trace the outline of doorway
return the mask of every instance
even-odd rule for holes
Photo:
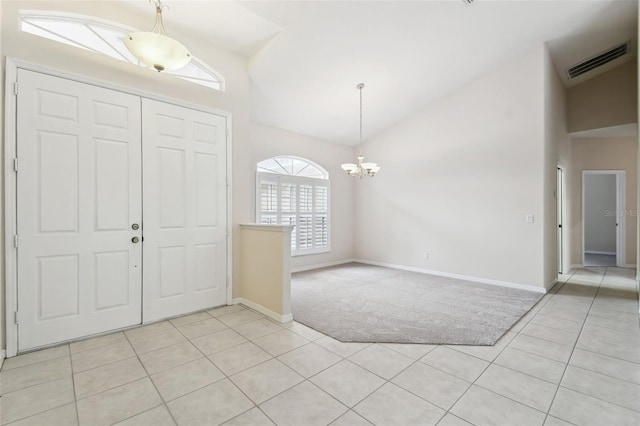
[[[625,262],[624,203],[625,171],[585,170],[582,176],[582,188],[583,262],[584,267],[624,266]]]
[[[560,166],[557,170],[556,203],[557,207],[557,268],[558,274],[563,274],[566,268],[565,267],[565,230],[563,227],[565,211],[564,171]]]

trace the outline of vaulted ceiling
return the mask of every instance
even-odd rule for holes
[[[206,39],[217,45],[247,58],[252,87],[251,110],[253,121],[344,144],[356,144],[358,140],[358,82],[364,82],[365,138],[371,137],[490,70],[543,43],[547,44],[555,65],[567,85],[576,84],[566,79],[565,69],[618,44],[631,40],[634,53],[637,45],[637,2],[633,0],[476,0],[471,6],[460,0],[377,1],[213,1],[165,0],[172,9],[164,15],[168,26]],[[635,58],[633,53],[601,68],[600,72]],[[133,1],[132,7],[152,13],[152,7],[145,1]]]

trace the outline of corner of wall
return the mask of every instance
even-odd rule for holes
[[[637,236],[636,259],[636,263],[637,267],[636,272],[636,280],[640,282],[640,216],[638,216]],[[637,67],[638,91],[636,101],[639,106],[638,111],[637,124],[640,124],[640,67]],[[640,170],[640,132],[638,132],[638,165]],[[636,58],[640,57],[640,46],[636,42],[636,47],[638,51]],[[640,197],[638,197],[637,204],[637,209],[640,210]],[[637,40],[640,40],[640,24],[638,27],[638,36]],[[638,188],[640,188],[640,173],[638,173]],[[640,22],[640,6],[638,9],[638,22]]]
[[[5,284],[4,261],[0,261],[0,368],[4,359],[6,346],[5,329]],[[2,39],[2,30],[0,27],[0,91],[2,94],[0,97],[0,138],[3,142],[1,147],[4,147],[4,104],[5,98],[4,94],[5,68],[6,67]],[[3,162],[0,166],[0,185],[4,186],[4,173]],[[4,223],[4,202],[3,207],[0,211],[0,223]],[[0,2],[0,22],[2,22],[2,17],[4,2]],[[4,226],[2,226],[0,231],[1,241],[4,241]],[[4,254],[3,250],[4,244],[0,248],[0,258],[4,259]]]
[[[567,129],[566,98],[566,90],[554,65],[547,46],[545,44],[544,51],[544,135],[543,200],[544,208],[543,241],[544,285],[557,279],[558,269],[558,237],[557,196],[558,192],[557,183],[557,170],[559,163],[568,164],[570,147]]]

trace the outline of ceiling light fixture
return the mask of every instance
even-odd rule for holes
[[[362,105],[362,90],[365,86],[363,82],[356,86],[360,93],[360,133],[360,152],[357,158],[357,164],[351,163],[346,163],[341,165],[342,169],[349,175],[353,177],[363,178],[365,176],[373,177],[381,168],[375,163],[363,163],[364,157],[362,154],[362,140],[363,142],[362,133],[363,126],[362,124],[363,120]]]
[[[159,72],[165,70],[170,71],[179,69],[187,65],[191,59],[191,55],[187,48],[179,42],[167,36],[164,26],[162,14],[163,9],[168,6],[163,5],[162,0],[148,0],[154,3],[156,10],[156,17],[155,24],[151,31],[147,32],[135,32],[128,34],[125,40],[125,44],[129,51],[141,62],[146,65],[153,67]]]

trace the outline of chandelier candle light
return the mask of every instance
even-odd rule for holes
[[[138,60],[144,64],[154,68],[159,72],[165,70],[170,71],[179,69],[187,65],[191,59],[191,55],[187,48],[179,42],[167,36],[164,26],[162,12],[165,7],[161,0],[150,0],[155,4],[156,10],[156,19],[155,24],[152,30],[148,32],[135,32],[128,34],[124,41],[127,48]]]
[[[362,154],[362,124],[363,120],[362,107],[362,90],[365,86],[363,82],[356,86],[360,93],[360,126],[359,130],[360,140],[360,152],[357,158],[357,164],[349,163],[342,164],[341,167],[348,175],[355,177],[362,178],[365,176],[373,177],[381,168],[376,163],[364,162],[364,157]]]

